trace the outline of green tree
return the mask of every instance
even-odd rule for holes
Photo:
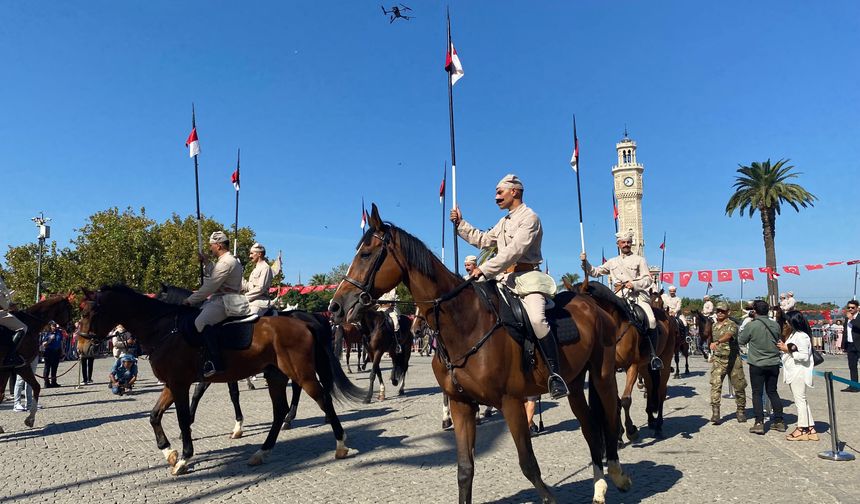
[[[742,217],[746,210],[751,218],[757,210],[760,214],[766,258],[766,266],[775,271],[777,262],[775,250],[776,216],[781,214],[782,205],[787,204],[799,212],[801,207],[812,206],[817,197],[798,184],[788,182],[798,177],[799,173],[794,171],[794,166],[788,165],[788,159],[782,159],[772,165],[769,159],[762,163],[754,162],[749,166],[740,165],[733,187],[735,191],[728,201],[725,211],[729,217],[736,210]],[[777,280],[771,277],[768,281],[768,297],[772,300],[776,299],[778,288]]]
[[[312,275],[307,285],[315,286],[328,285],[327,274],[318,273],[313,275]]]
[[[34,302],[35,298],[38,255],[38,243],[31,243],[15,247],[10,246],[5,255],[7,269],[4,273],[4,278],[9,288],[15,290],[15,300],[21,307],[25,307]],[[78,290],[83,285],[80,273],[79,263],[73,251],[67,248],[59,249],[56,241],[51,241],[43,252],[42,273],[42,294],[64,293]]]
[[[578,273],[574,273],[566,272],[561,276],[560,281],[558,285],[558,291],[565,290],[565,286],[564,285],[566,280],[571,286],[581,281],[581,277]]]
[[[347,272],[349,268],[349,264],[345,263],[341,263],[330,270],[326,275],[326,282],[331,285],[335,285],[340,283],[346,276]]]

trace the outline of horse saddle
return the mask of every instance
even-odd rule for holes
[[[230,317],[214,325],[211,330],[215,331],[219,347],[225,350],[244,350],[250,347],[253,337],[254,325],[259,319],[258,315],[254,314],[249,316]],[[178,328],[187,342],[192,346],[199,347],[203,345],[202,334],[197,332],[194,322],[197,313],[179,317]]]

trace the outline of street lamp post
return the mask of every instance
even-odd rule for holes
[[[31,219],[37,226],[39,230],[38,238],[39,244],[36,287],[35,302],[39,302],[41,295],[41,288],[42,278],[41,274],[44,245],[46,239],[50,237],[50,227],[46,223],[52,219],[44,217],[44,213],[40,212],[39,216],[31,218]]]

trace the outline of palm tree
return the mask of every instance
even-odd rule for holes
[[[327,278],[325,274],[321,273],[319,273],[312,275],[308,285],[314,286],[327,285]]]
[[[740,165],[734,186],[735,192],[730,198],[726,206],[726,213],[729,217],[736,209],[742,217],[746,210],[751,218],[757,210],[761,217],[766,257],[766,265],[772,271],[776,271],[776,260],[774,243],[777,215],[781,214],[781,206],[786,203],[799,212],[800,207],[814,206],[813,202],[818,198],[799,185],[787,181],[797,178],[800,173],[792,171],[795,167],[787,164],[789,159],[782,159],[772,165],[769,159],[762,163],[754,162],[749,166]],[[768,296],[772,304],[775,302],[778,291],[777,280],[769,275],[768,286]]]

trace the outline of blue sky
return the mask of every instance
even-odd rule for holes
[[[389,24],[376,2],[107,2],[0,2],[0,54],[4,75],[0,104],[0,166],[4,203],[0,208],[0,251],[35,239],[32,217],[42,210],[53,219],[53,237],[65,246],[89,214],[111,206],[143,208],[155,219],[194,212],[193,165],[183,144],[190,128],[191,101],[196,102],[202,153],[200,157],[202,211],[232,223],[234,193],[229,180],[238,146],[242,149],[241,225],[251,225],[269,250],[283,249],[289,281],[350,261],[359,230],[361,196],[378,204],[383,215],[440,249],[439,178],[449,152],[446,77],[444,72],[445,4],[412,1],[415,19]],[[571,115],[576,112],[580,139],[586,244],[592,259],[613,248],[610,170],[626,123],[645,168],[644,220],[648,261],[658,265],[662,232],[668,232],[666,271],[753,267],[764,265],[760,220],[723,214],[738,163],[789,158],[802,174],[799,182],[820,198],[812,210],[784,212],[777,225],[777,257],[780,265],[816,263],[860,257],[856,235],[856,183],[860,169],[857,120],[860,96],[856,51],[860,44],[860,4],[853,2],[604,2],[540,2],[540,9],[513,2],[452,1],[453,36],[467,74],[455,87],[459,202],[467,220],[487,228],[501,216],[492,199],[495,182],[507,172],[517,172],[526,184],[526,202],[540,214],[545,226],[544,251],[554,275],[577,270],[579,249],[575,178],[568,164],[572,147]],[[845,302],[853,291],[853,269],[843,266],[782,278],[781,289],[793,289],[800,300]],[[766,285],[759,274],[744,294],[763,294]],[[739,284],[715,284],[715,291],[738,297]],[[701,296],[705,286],[694,279],[682,295]]]

